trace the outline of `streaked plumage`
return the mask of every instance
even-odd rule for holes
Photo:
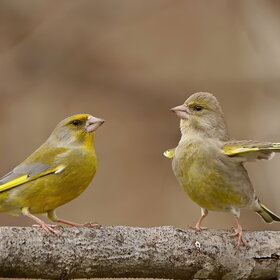
[[[222,110],[217,100],[211,93],[200,92],[192,95],[186,100],[184,104],[171,109],[181,118],[180,127],[182,135],[181,140],[176,148],[167,150],[164,155],[169,158],[173,158],[172,164],[174,173],[178,180],[192,200],[202,207],[202,217],[193,229],[199,230],[204,229],[200,226],[203,219],[209,211],[221,211],[230,212],[236,216],[238,226],[234,235],[238,237],[238,247],[245,242],[242,236],[242,229],[239,222],[240,209],[244,208],[252,210],[256,212],[267,222],[280,221],[279,217],[264,206],[256,196],[246,170],[243,165],[244,162],[259,159],[269,159],[273,156],[274,152],[280,152],[280,143],[275,143],[252,141],[241,141],[231,140],[228,134],[227,129]]]

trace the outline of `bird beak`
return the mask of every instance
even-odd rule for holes
[[[190,113],[187,106],[183,104],[181,105],[180,105],[170,109],[173,112],[180,118],[183,119],[188,119],[189,117],[189,113]]]
[[[87,121],[86,124],[85,128],[87,133],[90,133],[94,131],[106,121],[104,120],[96,117],[90,116]]]

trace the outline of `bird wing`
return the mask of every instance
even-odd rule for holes
[[[164,152],[163,155],[168,158],[173,158],[174,157],[175,149],[177,148],[171,148],[173,149],[169,149]]]
[[[268,159],[268,160],[272,158],[275,152],[280,152],[280,143],[261,142],[253,141],[234,141],[234,140],[226,143],[222,148],[222,149],[228,156],[233,157],[238,157],[242,159],[241,161],[250,161],[258,159]]]
[[[58,165],[54,167],[48,166],[45,164],[38,163],[38,167],[37,165],[36,167],[37,163],[26,164],[22,166],[19,167],[21,168],[16,168],[1,178],[0,179],[0,192],[2,192],[10,189],[39,178],[50,174],[55,174],[59,173],[64,169],[64,165]]]
[[[19,165],[10,172],[3,176],[0,180],[0,192],[2,192],[39,178],[51,174],[57,174],[61,172],[65,167],[64,165],[60,163],[57,159],[65,154],[65,149],[57,148],[49,148],[46,147],[36,150],[32,155]],[[47,161],[51,163],[47,163]]]

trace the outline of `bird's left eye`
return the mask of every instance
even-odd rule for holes
[[[195,111],[200,111],[204,108],[203,107],[199,105],[196,105],[193,107]]]
[[[81,124],[82,122],[79,120],[73,120],[72,123],[73,125],[77,126]]]

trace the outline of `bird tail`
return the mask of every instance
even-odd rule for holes
[[[280,217],[278,216],[270,210],[265,206],[263,204],[259,203],[260,209],[259,208],[256,212],[262,217],[264,221],[268,223],[273,223],[271,222],[276,221],[280,222]]]

